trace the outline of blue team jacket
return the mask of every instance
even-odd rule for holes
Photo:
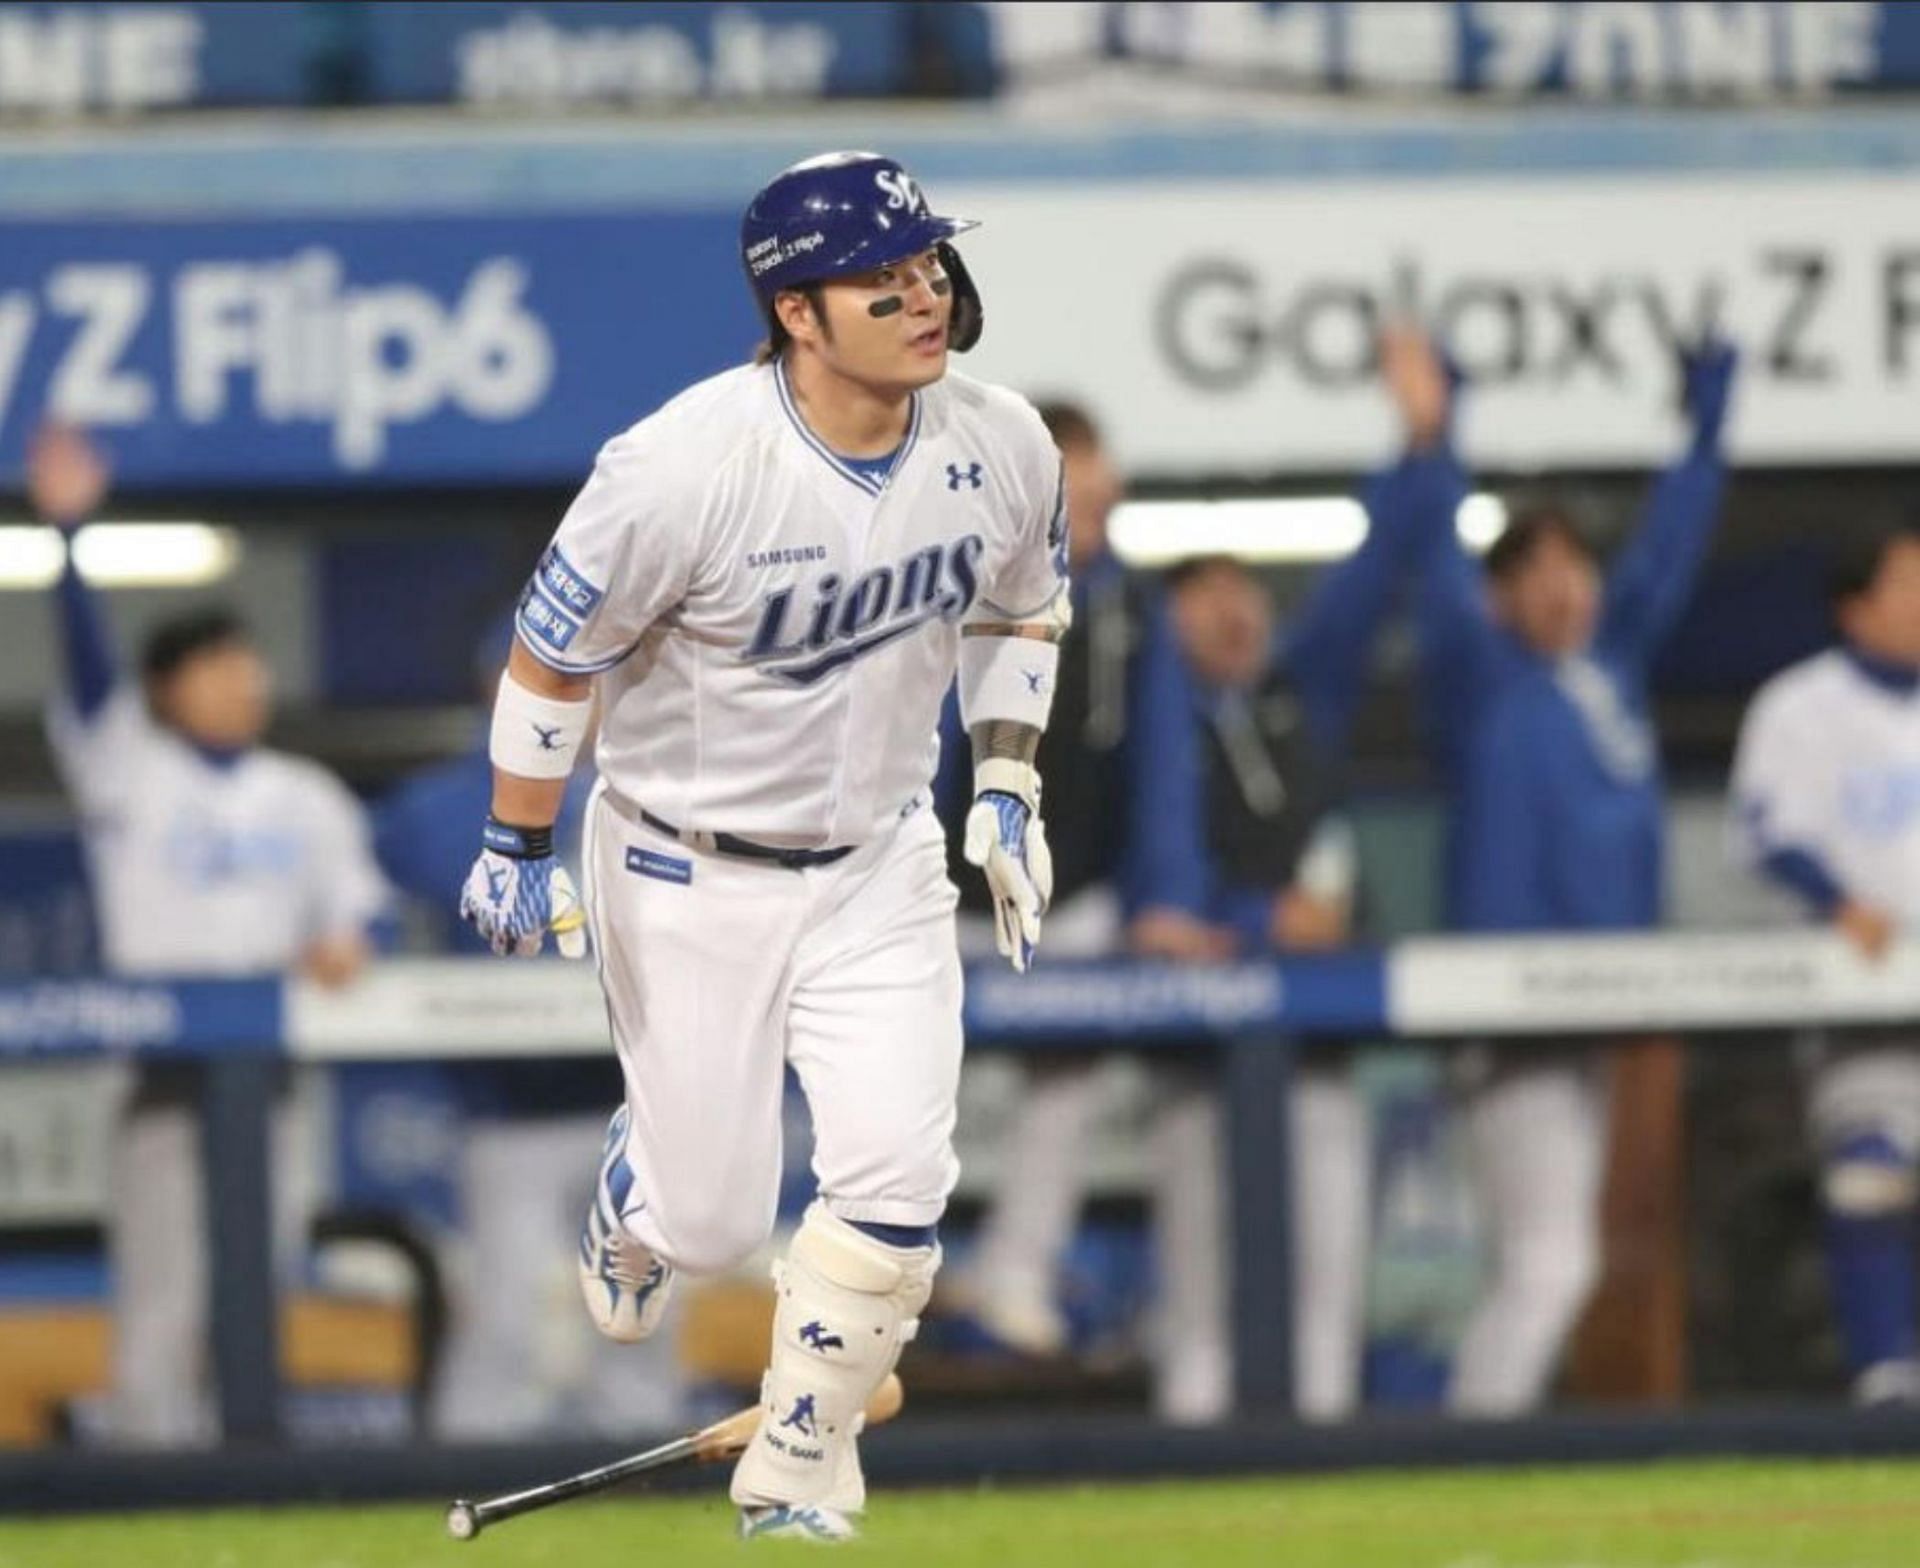
[[[1491,620],[1481,570],[1459,545],[1453,516],[1469,480],[1451,449],[1415,461],[1418,477],[1388,495],[1413,513],[1399,522],[1422,540],[1418,599],[1424,685],[1434,748],[1449,790],[1445,885],[1449,924],[1468,932],[1639,928],[1658,922],[1662,905],[1663,799],[1658,750],[1648,708],[1649,671],[1659,648],[1689,598],[1709,542],[1724,487],[1724,465],[1716,450],[1697,444],[1656,482],[1634,538],[1606,579],[1601,619],[1593,645],[1584,656],[1555,663],[1532,652]]]
[[[1225,869],[1213,863],[1207,829],[1202,725],[1219,694],[1208,688],[1183,659],[1164,604],[1157,608],[1159,626],[1138,669],[1137,735],[1144,762],[1136,775],[1123,875],[1123,898],[1129,916],[1149,907],[1174,908],[1235,929],[1247,954],[1266,950],[1272,892],[1234,887]],[[1369,649],[1420,543],[1418,498],[1402,493],[1422,477],[1417,465],[1402,461],[1372,479],[1363,497],[1370,523],[1360,549],[1321,577],[1303,608],[1277,635],[1273,660],[1302,702],[1309,738],[1329,769],[1338,769],[1365,686]]]

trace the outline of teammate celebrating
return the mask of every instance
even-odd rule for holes
[[[1059,456],[1032,408],[1015,394],[947,373],[947,356],[978,341],[982,303],[950,241],[971,223],[933,215],[913,178],[890,158],[846,151],[795,164],[754,197],[742,220],[741,257],[769,331],[757,361],[698,384],[608,444],[522,596],[516,646],[495,703],[493,807],[461,909],[499,952],[537,953],[546,931],[577,930],[583,913],[550,854],[550,828],[599,687],[598,783],[585,826],[585,909],[626,1083],[581,1246],[583,1290],[596,1324],[614,1339],[640,1339],[657,1327],[674,1273],[724,1270],[762,1244],[776,1215],[783,1066],[792,1064],[810,1102],[819,1192],[776,1275],[779,1294],[760,1425],[732,1479],[743,1534],[844,1538],[865,1501],[856,1443],[860,1412],[912,1336],[941,1258],[935,1230],[957,1172],[951,1143],[961,1046],[953,890],[930,797],[940,703],[956,672],[975,762],[965,851],[993,888],[1000,951],[1026,968],[1051,885],[1034,764],[1068,618]]]
[[[1732,780],[1740,846],[1754,866],[1840,932],[1868,961],[1879,961],[1898,932],[1920,926],[1920,520],[1877,532],[1839,555],[1831,592],[1843,643],[1776,676],[1756,696],[1743,727]],[[1829,1042],[1815,1082],[1811,1117],[1819,1148],[1831,1289],[1859,1403],[1920,1404],[1920,1284],[1915,1265],[1916,1166],[1920,1164],[1920,1033],[1911,1027],[1887,1031],[1861,1030]]]
[[[373,860],[365,814],[343,784],[316,763],[259,745],[270,714],[269,670],[238,618],[223,609],[192,610],[156,626],[145,641],[138,681],[120,667],[102,609],[68,549],[56,593],[66,670],[47,712],[54,756],[80,820],[106,968],[121,976],[234,976],[296,973],[330,987],[351,981],[370,956],[369,930],[389,895]],[[116,1134],[106,1219],[114,1283],[113,1431],[119,1441],[166,1446],[192,1445],[216,1436],[207,1385],[207,1299],[201,1156],[191,1076],[146,1064]],[[35,513],[69,538],[105,504],[111,479],[105,459],[79,430],[49,425],[33,440],[27,471]],[[288,1262],[303,1214],[298,1176],[279,1157],[274,1195],[279,1251]]]
[[[1440,357],[1416,332],[1391,336],[1384,370],[1408,431],[1410,482],[1396,493],[1426,543],[1418,612],[1426,677],[1449,794],[1446,905],[1453,929],[1478,933],[1625,930],[1654,926],[1662,910],[1663,814],[1658,746],[1648,715],[1651,665],[1686,603],[1711,540],[1726,479],[1720,436],[1733,392],[1736,353],[1714,338],[1692,347],[1678,366],[1691,439],[1653,487],[1637,532],[1605,574],[1567,511],[1554,503],[1520,514],[1488,553],[1484,571],[1460,550],[1455,519],[1469,482],[1451,443],[1452,389]],[[1541,1401],[1600,1267],[1600,1210],[1609,1106],[1589,1048],[1533,1041],[1462,1054],[1475,1178],[1494,1238],[1495,1274],[1462,1339],[1448,1401],[1457,1412],[1479,1415],[1520,1415]]]

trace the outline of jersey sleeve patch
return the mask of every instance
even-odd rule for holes
[[[580,629],[580,625],[549,598],[542,588],[541,579],[529,582],[521,597],[518,609],[518,623],[525,633],[558,653],[565,653]]]
[[[590,616],[604,596],[603,590],[593,584],[569,563],[556,544],[550,544],[540,561],[535,578],[552,602],[570,612],[575,619],[583,621]]]

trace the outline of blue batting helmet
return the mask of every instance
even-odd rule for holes
[[[954,302],[949,335],[953,349],[964,352],[978,340],[983,320],[978,292],[948,240],[977,225],[974,220],[933,215],[917,182],[898,162],[871,152],[845,151],[812,157],[782,172],[753,198],[741,220],[741,253],[747,277],[771,329],[774,324],[773,299],[780,292],[889,265],[930,249],[937,250],[953,286]]]

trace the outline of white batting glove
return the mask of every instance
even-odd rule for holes
[[[552,855],[550,829],[534,830],[515,828],[489,820],[483,835],[483,848],[469,874],[460,896],[459,913],[500,956],[535,956],[541,952],[547,932],[553,934],[561,956],[575,960],[586,956],[585,914],[571,877]]]
[[[968,862],[982,868],[994,901],[996,945],[1018,973],[1029,969],[1040,935],[1041,921],[1051,899],[1053,877],[1051,859],[1038,809],[1039,777],[1027,764],[1000,761],[983,764],[976,772],[977,793],[965,823],[963,851]],[[1013,789],[997,787],[1003,783],[1015,785]]]

